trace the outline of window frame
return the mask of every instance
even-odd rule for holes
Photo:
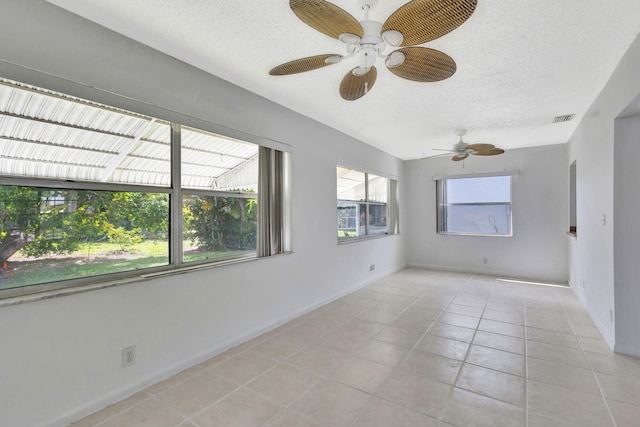
[[[446,236],[466,236],[489,237],[513,237],[514,233],[513,226],[513,175],[519,175],[518,171],[458,175],[440,176],[433,176],[436,188],[436,234]],[[450,231],[446,229],[447,225],[447,221],[445,211],[450,206],[492,206],[494,205],[507,205],[508,209],[509,233],[503,233],[470,232],[462,231]],[[509,202],[472,202],[448,203],[446,197],[446,183],[448,180],[463,179],[472,179],[491,178],[494,177],[509,177]]]
[[[156,114],[141,113],[130,107],[123,108],[91,100],[86,95],[82,98],[53,91],[49,89],[0,78],[1,84],[12,85],[47,96],[64,99],[69,96],[72,101],[89,104],[106,110],[143,116],[167,122],[170,126],[170,170],[171,176],[170,185],[129,184],[125,183],[75,180],[69,180],[0,174],[0,185],[73,190],[86,190],[122,192],[160,193],[169,195],[168,223],[168,265],[54,281],[37,284],[0,289],[0,302],[5,299],[52,291],[67,291],[63,294],[79,292],[84,289],[102,288],[168,274],[174,274],[183,270],[212,267],[284,253],[291,252],[290,227],[290,215],[291,201],[290,182],[285,192],[286,209],[282,214],[281,228],[287,236],[284,246],[280,252],[263,255],[258,255],[257,248],[255,253],[209,259],[184,261],[182,241],[184,235],[182,207],[183,195],[194,195],[260,199],[258,192],[211,190],[195,188],[182,188],[181,181],[182,159],[181,132],[182,126],[188,126],[190,130],[201,131],[236,140],[271,150],[281,151],[287,159],[285,169],[280,172],[290,179],[291,167],[290,145],[281,143],[202,121],[185,116],[182,124],[176,120],[177,113],[170,114],[174,117],[160,117]],[[220,133],[220,127],[226,131]]]
[[[119,281],[123,279],[170,270],[174,268],[171,264],[171,245],[169,239],[169,251],[168,264],[164,266],[150,267],[139,270],[133,270],[61,280],[4,289],[0,289],[0,300],[13,297],[82,286],[108,281]],[[160,193],[169,195],[169,204],[171,205],[172,194],[170,188],[144,185],[110,184],[79,181],[59,181],[47,179],[19,177],[0,175],[0,185],[7,186],[18,186],[34,188],[44,188],[74,190],[88,190],[118,192]],[[171,235],[171,214],[169,214],[169,232]]]
[[[398,180],[377,172],[346,165],[342,163],[337,163],[336,170],[340,168],[364,174],[364,200],[340,199],[336,197],[336,209],[340,209],[340,202],[350,202],[356,205],[364,205],[365,218],[364,223],[365,234],[361,235],[341,237],[337,233],[337,244],[343,244],[358,241],[385,237],[400,234],[399,223],[399,208],[397,192],[397,186]],[[387,226],[389,228],[389,221],[392,216],[395,216],[395,232],[390,233],[388,229],[383,233],[370,233],[370,206],[386,206]],[[369,192],[370,174],[387,180],[387,200],[383,202],[374,201],[370,200]],[[336,214],[336,229],[339,233],[339,222]],[[395,189],[396,195],[392,199],[391,192]],[[360,225],[356,223],[356,228]],[[358,217],[356,217],[356,222],[358,221]]]

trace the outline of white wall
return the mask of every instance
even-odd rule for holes
[[[453,162],[446,156],[407,162],[408,225],[406,229],[411,231],[408,240],[408,264],[415,266],[557,281],[566,283],[568,276],[567,241],[568,221],[568,175],[566,144],[533,148],[508,150],[502,155],[490,157],[472,157],[465,161],[464,170],[462,162]],[[433,176],[507,171],[518,170],[520,174],[512,178],[512,199],[513,237],[502,237],[440,235],[436,233],[436,197]]]
[[[614,123],[616,118],[640,92],[640,38],[637,38],[621,60],[610,79],[588,110],[569,143],[568,165],[577,159],[577,239],[570,241],[570,279],[575,291],[610,345],[618,351],[630,354],[640,355],[640,342],[635,342],[632,347],[618,348],[617,334],[629,327],[636,329],[640,321],[640,315],[635,314],[631,323],[628,318],[620,325],[615,325],[611,318],[612,313],[617,323],[617,314],[614,310],[619,298],[616,294],[614,276],[614,225],[614,174],[618,172],[614,167]],[[640,313],[640,300],[628,302],[636,307],[636,313]],[[637,240],[632,250],[637,254],[640,248]],[[606,214],[606,225],[602,220]]]
[[[405,265],[405,235],[399,235],[339,246],[336,242],[336,161],[342,159],[399,178],[401,200],[405,200],[403,162],[307,118],[39,0],[2,1],[0,19],[0,76],[165,118],[178,118],[184,123],[233,132],[232,128],[293,146],[293,254],[280,256],[14,306],[0,307],[0,426],[20,427],[65,424],[262,331]],[[124,370],[120,366],[121,348],[137,345],[137,364]],[[371,263],[376,263],[375,275],[368,271]],[[407,223],[401,213],[401,224]]]
[[[615,128],[614,159],[614,256],[615,328],[615,345],[616,351],[640,357],[640,328],[638,328],[638,315],[640,304],[640,266],[638,259],[640,244],[640,174],[638,167],[640,160],[640,116],[616,119]]]

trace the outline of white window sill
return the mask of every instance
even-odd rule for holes
[[[346,239],[341,239],[337,241],[338,246],[339,245],[352,243],[365,241],[378,239],[383,238],[400,235],[400,233],[395,233],[393,234],[380,234],[363,236],[353,237]]]
[[[13,296],[9,296],[0,300],[0,307],[17,305],[44,300],[86,292],[94,290],[103,289],[151,280],[157,278],[189,273],[194,271],[217,268],[235,264],[268,259],[284,255],[293,254],[293,251],[266,257],[257,257],[253,255],[203,264],[190,265],[146,274],[141,274],[125,278],[106,280],[102,282],[83,285],[71,286],[58,289]]]

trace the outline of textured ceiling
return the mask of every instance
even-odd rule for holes
[[[420,46],[437,49],[451,56],[457,63],[457,71],[450,79],[433,83],[420,83],[402,79],[389,72],[379,59],[377,81],[369,93],[357,101],[344,101],[337,92],[342,78],[355,65],[347,61],[321,69],[289,76],[268,76],[269,69],[293,59],[328,53],[345,54],[344,44],[313,29],[296,17],[286,0],[48,0],[53,3],[267,98],[403,159],[412,159],[441,154],[432,148],[449,148],[458,140],[453,131],[460,128],[469,129],[464,141],[471,143],[491,143],[506,149],[567,142],[584,113],[604,86],[619,60],[640,31],[640,0],[478,0],[477,9],[466,23],[445,36]],[[384,0],[370,12],[370,19],[384,22],[391,13],[404,4],[405,0]],[[365,16],[353,0],[333,0],[336,4],[360,20]],[[576,114],[574,121],[552,124],[553,116]]]

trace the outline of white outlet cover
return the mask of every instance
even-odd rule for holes
[[[126,367],[134,365],[136,361],[136,347],[134,346],[129,346],[131,347],[124,348],[122,351],[122,367]]]

